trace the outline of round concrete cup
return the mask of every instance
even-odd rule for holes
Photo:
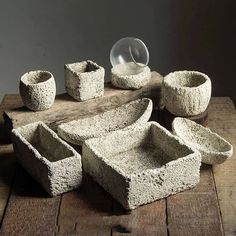
[[[45,110],[49,108],[53,105],[55,99],[56,91],[56,86],[55,81],[53,76],[50,72],[46,71],[36,70],[38,71],[31,71],[26,73],[21,77],[20,82],[20,94],[23,102],[28,109],[35,111],[40,111]]]
[[[206,75],[200,72],[192,71],[176,71],[178,72],[173,72],[164,77],[162,85],[162,98],[163,104],[169,112],[175,115],[180,116],[184,116],[186,117],[191,116],[198,115],[202,113],[206,110],[210,100],[211,96],[211,82],[210,78]]]

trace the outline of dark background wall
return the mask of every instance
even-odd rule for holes
[[[7,93],[18,93],[18,84],[20,76],[27,71],[38,69],[50,70],[55,76],[59,93],[64,92],[64,73],[63,64],[72,62],[91,59],[104,66],[107,70],[107,78],[109,78],[110,63],[109,58],[109,51],[114,42],[123,37],[132,36],[142,39],[150,50],[150,67],[164,75],[172,71],[185,69],[190,70],[197,70],[208,74],[212,80],[213,86],[213,96],[231,96],[236,103],[236,79],[235,75],[236,61],[236,15],[235,0],[134,0],[21,0],[0,0],[0,99]]]

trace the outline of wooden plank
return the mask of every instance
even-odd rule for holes
[[[166,199],[162,199],[153,203],[142,206],[134,210],[130,211],[126,211],[121,205],[114,201],[113,208],[113,215],[112,226],[111,231],[112,229],[112,235],[118,236],[125,235],[141,235],[139,236],[146,235],[159,235],[163,236],[167,235],[166,216]]]
[[[59,205],[60,201],[60,197],[50,198],[40,186],[19,166],[17,166],[12,192],[9,201],[4,218],[0,232],[0,234],[7,235],[53,235],[56,229],[57,218]]]
[[[236,235],[236,170],[236,152],[235,154],[236,146],[236,111],[233,103],[231,99],[227,98],[213,98],[211,101],[211,105],[209,111],[209,116],[215,118],[209,120],[209,126],[216,132],[231,142],[234,147],[234,153],[232,157],[221,165],[216,165],[213,167],[213,171],[215,182],[217,192],[221,211],[224,231],[226,236]]]
[[[17,101],[19,100],[15,100],[15,97],[16,96],[12,96],[14,99],[6,99],[6,96],[5,96],[0,106],[0,228],[2,222],[6,207],[11,189],[11,187],[14,175],[15,169],[15,158],[13,154],[13,150],[12,145],[6,144],[4,144],[8,141],[5,139],[4,130],[3,119],[2,114],[4,109],[9,108],[14,108],[18,106]]]
[[[54,198],[49,198],[37,183],[22,169],[18,167],[15,175],[15,157],[14,157],[12,145],[8,144],[1,144],[6,140],[1,140],[0,149],[0,217],[1,223],[0,235],[52,235],[55,230],[60,200],[60,197]],[[21,100],[15,95],[10,96],[5,96],[0,108],[2,110],[15,108],[21,105]],[[3,120],[0,114],[0,124]],[[2,131],[2,125],[0,128],[0,134]],[[9,197],[10,192],[11,192],[11,196]]]
[[[150,83],[140,89],[136,90],[124,90],[115,88],[109,84],[105,84],[105,91],[104,96],[94,99],[89,100],[82,102],[78,102],[71,97],[67,94],[62,94],[57,96],[53,106],[49,109],[45,111],[36,112],[30,111],[25,107],[21,107],[17,109],[9,110],[5,111],[4,116],[8,130],[10,131],[12,127],[14,128],[33,122],[41,120],[45,122],[49,127],[55,130],[59,124],[76,119],[90,116],[110,109],[115,108],[123,104],[141,97],[149,97],[153,99],[154,105],[156,105],[159,100],[162,76],[156,72],[152,72],[152,77]]]
[[[0,228],[1,226],[2,220],[4,215],[10,192],[15,170],[15,158],[13,154],[12,145],[0,145]]]
[[[187,191],[157,202],[141,207],[129,214],[118,207],[114,201],[112,211],[110,201],[104,201],[107,205],[104,206],[100,201],[96,202],[96,197],[100,198],[101,194],[93,191],[94,187],[79,191],[75,191],[63,195],[58,222],[58,228],[56,225],[56,217],[59,204],[59,199],[56,203],[50,202],[51,198],[39,194],[41,190],[34,190],[40,187],[29,177],[22,177],[22,174],[17,174],[17,178],[20,183],[14,183],[13,193],[10,199],[1,231],[7,235],[19,235],[28,233],[32,235],[50,235],[57,230],[60,235],[80,235],[91,227],[91,234],[102,235],[108,234],[109,230],[111,234],[125,235],[129,234],[134,235],[140,235],[139,232],[147,232],[152,233],[155,221],[157,228],[163,227],[163,234],[158,235],[166,235],[164,228],[165,226],[165,221],[162,214],[165,209],[165,204],[161,203],[161,207],[153,207],[156,203],[160,204],[161,201],[166,202],[168,215],[167,219],[169,235],[197,235],[222,235],[222,230],[220,222],[219,213],[216,196],[213,175],[209,166],[203,166],[201,173],[201,181],[199,185],[192,190]],[[214,167],[215,180],[221,208],[226,235],[233,235],[235,228],[235,173],[235,165],[230,165],[223,171],[215,172],[218,168],[232,160],[229,160],[224,164]],[[215,130],[219,125],[219,131],[224,135],[229,135],[229,139],[235,144],[235,131],[234,125],[235,117],[232,113],[231,106],[223,100],[217,98],[212,100],[210,108],[214,105],[215,108],[209,112],[209,121]],[[225,111],[225,119],[220,116],[219,110]],[[39,222],[38,226],[29,227],[36,222]],[[142,215],[151,215],[150,220]],[[139,227],[139,231],[135,231],[134,226]],[[85,196],[94,196],[90,200]],[[223,120],[227,120],[227,124],[223,124]],[[161,214],[160,220],[156,215]],[[232,178],[226,179],[228,174]],[[97,217],[93,218],[94,211]],[[48,208],[53,213],[49,213]],[[32,181],[31,184],[26,181]],[[101,205],[101,208],[95,207]],[[107,210],[101,210],[106,207]],[[230,130],[228,127],[230,123]],[[26,174],[22,169],[24,175]],[[219,178],[216,177],[220,174]]]
[[[98,184],[93,181],[91,177],[84,175],[83,178],[83,186],[79,188],[79,190],[63,194],[62,198],[61,203],[60,213],[58,219],[58,235],[89,235],[87,236],[99,235],[103,236],[110,235],[111,229],[112,207],[112,202],[113,200],[110,195],[101,188]]]
[[[224,235],[222,225],[220,212],[218,199],[217,194],[215,188],[214,177],[212,171],[212,166],[202,165],[201,170],[201,174],[200,183],[193,189],[167,198],[167,220],[169,235],[209,235]],[[216,113],[221,117],[221,109],[220,111],[217,109],[212,112],[212,102],[209,107],[210,111],[208,117],[209,127],[211,127],[212,115],[216,118]],[[221,103],[218,104],[221,106]]]
[[[22,102],[18,95],[14,95],[16,94],[12,95],[5,95],[2,101],[0,108],[0,144],[7,143],[9,143],[10,142],[9,135],[7,132],[6,127],[4,124],[3,114],[6,109],[15,109],[21,107],[23,103]]]
[[[165,206],[166,206],[165,199],[146,205],[140,207],[132,211],[127,211],[118,203],[96,183],[90,177],[86,176],[85,184],[77,191],[73,191],[69,193],[63,194],[58,222],[58,235],[105,235],[163,235],[163,236],[167,235]]]
[[[167,198],[167,220],[169,235],[173,236],[178,235],[184,236],[193,235],[199,235],[213,236],[224,235],[221,223],[220,214],[217,196],[215,191],[214,180],[211,166],[202,165],[201,170],[201,175],[200,182],[194,189],[187,191],[171,196]]]

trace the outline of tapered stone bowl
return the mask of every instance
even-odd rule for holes
[[[25,106],[31,110],[36,111],[40,111],[48,109],[53,105],[55,99],[56,91],[56,86],[55,81],[53,76],[50,72],[46,71],[36,70],[38,71],[31,71],[26,73],[21,77],[20,82],[20,94],[23,102]]]
[[[202,113],[207,109],[211,96],[211,82],[210,78],[206,75],[200,72],[194,71],[176,71],[178,72],[173,72],[164,77],[162,85],[162,98],[163,104],[169,112],[175,115],[180,116],[191,116],[198,115]]]

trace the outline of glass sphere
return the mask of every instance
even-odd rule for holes
[[[140,72],[144,69],[143,68],[147,66],[149,61],[149,54],[148,50],[146,46],[140,39],[131,37],[127,37],[119,40],[115,43],[111,49],[110,54],[110,60],[113,67],[115,67],[118,65],[122,64],[122,67],[120,66],[116,68],[122,68],[121,74],[125,74],[124,73],[130,74],[135,73],[135,74]]]

